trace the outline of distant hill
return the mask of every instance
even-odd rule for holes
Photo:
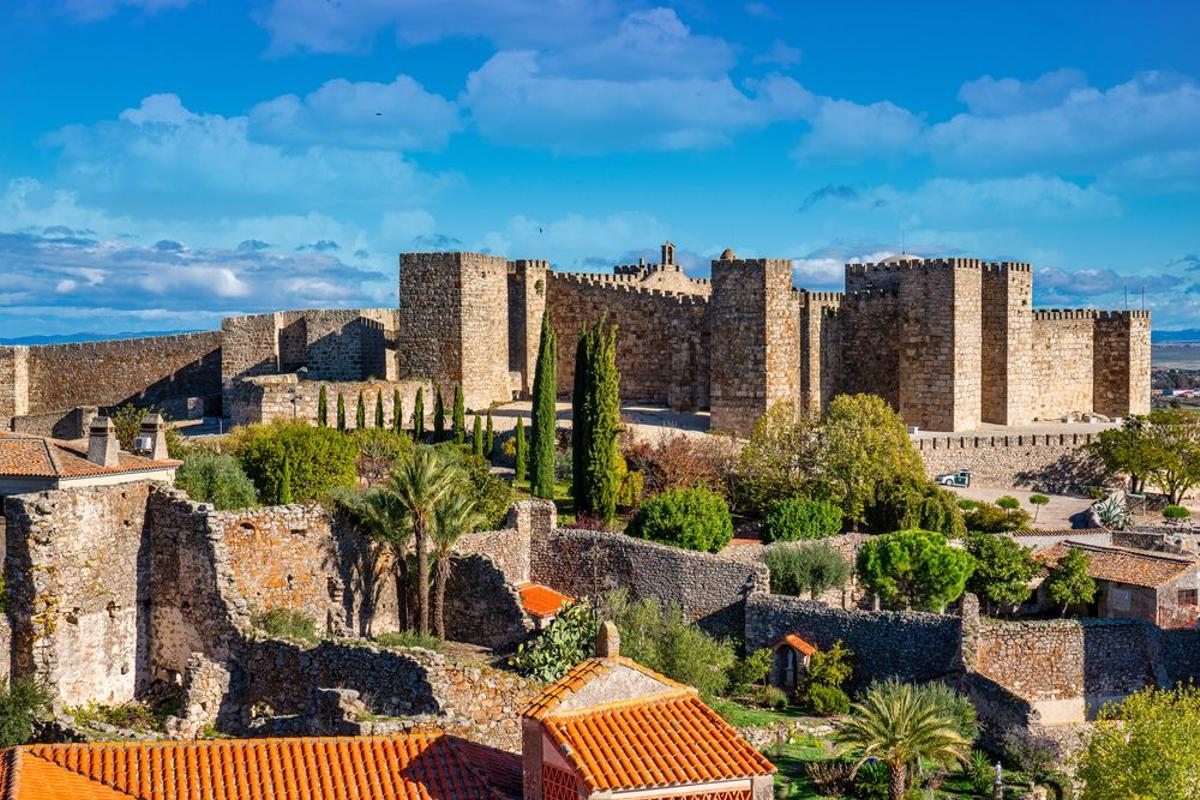
[[[168,335],[196,332],[193,328],[180,330],[144,331],[105,333],[82,332],[78,333],[55,335],[37,335],[7,338],[0,338],[0,345],[33,345],[71,343]]]
[[[1186,329],[1182,330],[1153,330],[1151,334],[1152,342],[1200,342],[1200,329]]]

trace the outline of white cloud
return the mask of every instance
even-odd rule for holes
[[[1000,117],[1052,108],[1066,100],[1073,91],[1087,88],[1086,76],[1079,70],[1065,68],[1043,74],[1033,81],[1023,82],[1013,78],[996,79],[989,75],[962,84],[957,98],[966,105],[970,113],[983,117]]]
[[[774,64],[786,69],[800,62],[803,54],[801,49],[791,46],[780,39],[775,39],[767,50],[754,57],[754,63]]]
[[[817,104],[816,113],[810,117],[812,128],[796,150],[794,155],[803,160],[817,159],[828,160],[855,160],[870,157],[889,157],[899,155],[911,149],[920,136],[923,123],[920,117],[907,110],[885,101],[862,105],[850,101],[821,98]]]
[[[353,82],[342,79],[331,80],[303,98],[289,94],[256,105],[249,112],[249,133],[258,140],[298,144],[336,143],[340,146],[383,149],[439,149],[444,147],[450,134],[462,128],[455,103],[428,92],[420,84],[407,75],[399,75],[391,83]]]
[[[196,0],[57,0],[56,11],[79,22],[91,22],[109,17],[122,8],[129,8],[152,13],[173,9],[182,9],[192,4]]]
[[[556,220],[542,221],[519,215],[509,218],[502,229],[489,232],[473,248],[512,258],[548,258],[558,267],[571,270],[595,269],[598,257],[607,266],[617,262],[622,254],[668,238],[668,226],[653,216],[637,213],[620,213],[597,218],[578,214],[569,214]]]

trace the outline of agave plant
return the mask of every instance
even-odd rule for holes
[[[1112,529],[1123,529],[1130,524],[1131,516],[1122,495],[1114,493],[1095,503],[1092,507],[1101,523],[1106,527]]]

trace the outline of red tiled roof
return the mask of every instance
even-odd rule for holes
[[[561,593],[541,584],[527,582],[518,586],[522,607],[529,615],[539,619],[543,619],[555,616],[564,605],[574,602],[574,598]]]
[[[182,462],[169,459],[155,461],[122,451],[118,455],[119,465],[106,467],[93,463],[87,459],[87,440],[71,441],[59,440],[50,438],[0,432],[0,476],[61,478],[82,477],[162,469],[177,468]]]
[[[599,791],[659,788],[772,774],[776,768],[701,700],[694,690],[682,690],[654,699],[639,698],[576,712],[550,716],[542,721],[548,735],[575,768],[587,787],[586,795]]]
[[[464,747],[462,741],[436,732],[388,737],[294,738],[282,739],[27,745],[0,751],[0,797],[4,800],[187,800],[385,800],[499,800],[503,797],[485,781],[484,771],[472,762],[479,746]]]
[[[782,645],[785,644],[807,656],[813,654],[817,649],[815,646],[793,633],[789,633],[777,641],[772,645],[772,649],[776,649]]]
[[[1072,549],[1084,551],[1088,557],[1088,575],[1094,579],[1150,588],[1156,588],[1172,581],[1198,566],[1198,562],[1188,557],[1112,546],[1104,546],[1081,542],[1067,541],[1059,543],[1034,556],[1051,568]]]
[[[1010,532],[1008,535],[1016,538],[1027,537],[1037,537],[1042,536],[1046,537],[1063,536],[1061,537],[1096,535],[1101,535],[1111,533],[1107,529],[1103,528],[1063,529],[1035,529],[1030,529]]]

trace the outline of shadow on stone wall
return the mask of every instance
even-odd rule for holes
[[[1014,475],[1014,485],[1018,487],[1028,487],[1035,490],[1059,494],[1084,492],[1088,487],[1103,485],[1105,478],[1105,474],[1099,462],[1085,451],[1077,450],[1063,455],[1054,461],[1040,468],[1018,472]]]
[[[490,558],[480,555],[453,558],[446,591],[446,622],[448,639],[478,645],[499,651],[511,650],[530,636],[534,625],[522,608],[518,593],[507,577]]]

